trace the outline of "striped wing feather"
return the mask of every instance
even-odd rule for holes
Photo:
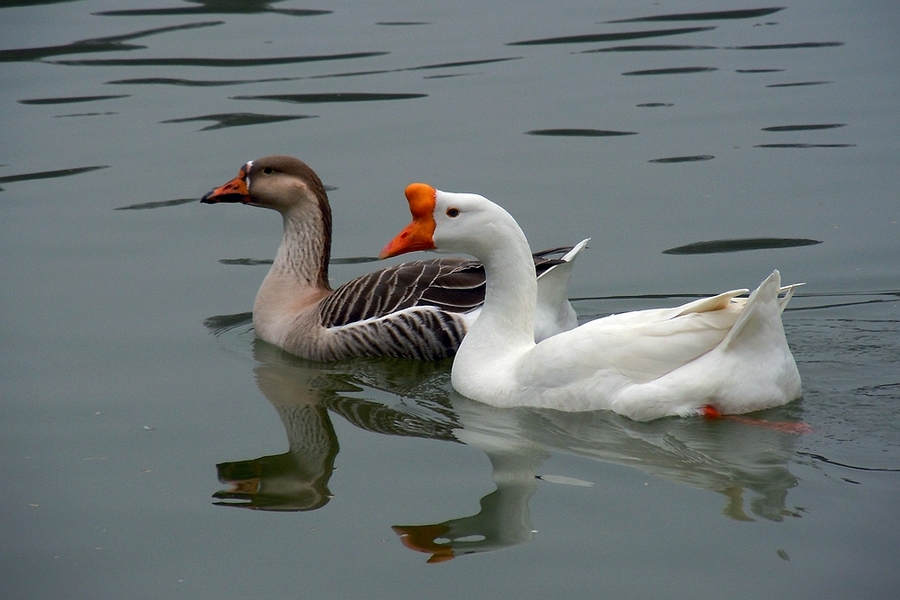
[[[344,326],[416,307],[430,307],[453,313],[465,313],[478,308],[483,302],[485,290],[484,284],[485,276],[483,267],[479,261],[460,258],[438,258],[400,264],[361,276],[341,286],[320,303],[318,311],[322,325],[327,328]],[[538,275],[562,261],[552,257],[566,253],[571,248],[557,248],[536,253],[534,257],[536,269]]]

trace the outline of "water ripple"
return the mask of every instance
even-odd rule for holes
[[[197,198],[184,198],[180,199],[176,199],[163,201],[153,201],[140,203],[114,208],[114,210],[145,210],[158,208],[176,206],[196,202]]]
[[[855,147],[857,144],[843,143],[822,144],[804,143],[775,143],[771,144],[763,144],[755,145],[756,148],[846,148]]]
[[[714,67],[680,67],[678,68],[667,68],[640,70],[638,71],[623,72],[622,75],[629,76],[660,75],[679,74],[689,74],[718,71],[718,68]]]
[[[796,238],[744,238],[740,239],[727,239],[697,242],[664,250],[662,254],[676,255],[714,254],[736,252],[761,249],[769,249],[795,247],[822,244],[819,240]]]
[[[47,179],[65,177],[93,171],[108,168],[110,165],[97,165],[91,166],[45,171],[5,176],[0,176],[0,184],[32,180]],[[3,187],[0,187],[0,191],[2,191]]]
[[[759,45],[754,45],[727,47],[727,49],[746,50],[765,50],[817,48],[833,47],[844,46],[843,42],[832,41],[830,42],[812,42],[790,43],[779,44]]]
[[[337,92],[332,93],[288,94],[252,95],[235,96],[230,99],[247,100],[267,100],[302,104],[317,103],[362,102],[423,98],[428,94],[414,93],[361,93]]]
[[[214,21],[184,24],[143,30],[132,33],[113,36],[86,39],[63,45],[16,49],[0,50],[0,62],[22,62],[39,60],[52,56],[75,54],[137,50],[146,48],[146,46],[124,43],[127,41],[164,33],[175,31],[221,25],[224,21]]]
[[[765,127],[761,129],[762,131],[775,132],[784,132],[801,131],[820,130],[838,128],[846,126],[846,124],[841,124],[835,123],[833,124],[818,124],[796,125],[789,125]]]
[[[151,78],[139,78],[107,81],[106,84],[111,85],[169,85],[189,87],[211,87],[252,84],[291,81],[302,79],[302,77],[283,77],[254,79],[232,80],[194,80],[177,78],[161,77],[155,77]]]
[[[650,160],[647,162],[665,164],[670,164],[688,162],[694,162],[710,160],[716,158],[712,155],[689,155],[687,156],[669,157]]]
[[[649,44],[645,45],[639,45],[617,46],[605,48],[601,48],[582,51],[585,54],[590,53],[613,52],[636,52],[657,51],[657,52],[701,50],[706,50],[717,49],[717,46],[697,45],[680,45]]]
[[[271,13],[304,17],[331,14],[332,10],[302,9],[287,9],[273,8],[269,5],[284,0],[243,0],[236,2],[232,0],[188,0],[194,4],[201,4],[197,6],[164,8],[130,9],[100,11],[90,14],[104,16],[160,16],[210,14],[238,14]]]
[[[830,81],[810,81],[808,82],[782,83],[783,84],[771,84],[766,86],[768,88],[797,87],[809,86],[813,86],[829,84],[834,83]]]
[[[315,118],[317,115],[275,115],[251,113],[241,112],[243,113],[221,113],[192,117],[178,118],[161,121],[161,123],[176,123],[202,121],[213,121],[215,123],[202,128],[201,131],[206,131],[226,128],[270,123],[301,119]]]
[[[544,45],[558,44],[589,43],[629,40],[645,38],[687,34],[712,30],[717,27],[692,27],[690,28],[683,28],[612,33],[589,34],[536,39],[507,43],[508,46]]]
[[[358,52],[326,55],[314,55],[260,58],[209,58],[187,57],[159,58],[63,60],[50,61],[54,64],[60,64],[70,66],[188,66],[211,67],[249,67],[351,59],[364,58],[385,55],[389,52]]]
[[[122,95],[104,95],[84,96],[70,97],[48,98],[30,99],[18,100],[18,103],[28,105],[48,105],[61,104],[80,103],[122,98],[131,97],[127,94]]]
[[[526,135],[546,136],[583,137],[606,137],[617,136],[636,135],[637,132],[626,131],[604,130],[580,128],[556,128],[554,129],[543,129],[526,131]]]
[[[605,23],[659,22],[711,20],[746,19],[756,18],[769,15],[784,10],[785,7],[774,7],[769,8],[704,12],[668,14],[607,21]]]

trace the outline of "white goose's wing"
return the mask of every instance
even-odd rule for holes
[[[649,381],[662,376],[708,352],[722,341],[739,318],[746,299],[735,299],[748,290],[735,290],[673,308],[628,312],[591,321],[573,330],[545,340],[525,356],[518,371],[527,386],[531,382],[552,387],[590,378],[603,371],[613,372],[634,381]]]

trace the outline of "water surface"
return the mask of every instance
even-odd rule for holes
[[[296,598],[617,597],[753,598],[892,597],[899,588],[897,498],[900,491],[900,213],[898,15],[893,4],[796,0],[779,7],[702,1],[676,5],[564,2],[512,4],[225,2],[84,0],[4,3],[0,11],[0,100],[4,109],[0,185],[2,464],[7,486],[0,505],[0,593],[5,598]],[[574,415],[534,410],[499,411],[461,398],[449,387],[449,363],[365,360],[325,365],[298,360],[254,339],[248,311],[280,237],[277,215],[244,206],[200,206],[199,196],[234,176],[245,162],[275,152],[307,160],[328,186],[335,223],[332,275],[335,284],[378,267],[370,259],[408,220],[402,189],[411,181],[485,194],[513,212],[536,250],[593,238],[577,266],[570,295],[581,319],[684,301],[705,294],[755,285],[777,267],[786,282],[805,282],[783,317],[804,383],[803,400],[744,420],[671,419],[641,424],[606,413]]]

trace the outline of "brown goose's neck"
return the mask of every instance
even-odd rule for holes
[[[331,215],[326,203],[324,210],[319,206],[319,213],[312,217],[307,211],[303,213],[287,212],[283,214],[283,236],[270,273],[277,273],[278,278],[292,280],[302,287],[313,287],[330,290],[328,269],[330,260],[331,232]]]

